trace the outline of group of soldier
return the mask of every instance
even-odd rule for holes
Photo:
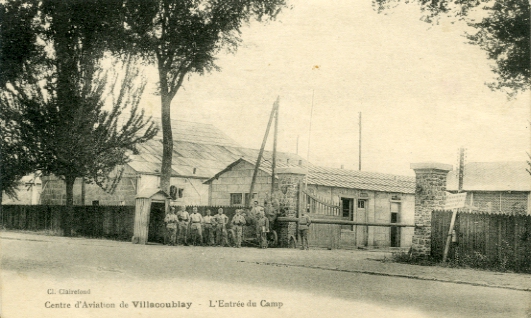
[[[171,206],[169,215],[168,213],[164,220],[166,226],[168,241],[168,245],[197,245],[220,246],[229,246],[227,227],[229,223],[229,219],[224,213],[223,208],[219,208],[216,215],[212,216],[210,209],[207,209],[204,216],[199,213],[197,207],[193,207],[191,215],[188,213],[185,206],[181,206],[178,212],[175,212],[175,207]],[[234,247],[240,248],[242,243],[243,235],[243,227],[246,225],[253,226],[256,232],[256,238],[260,248],[267,248],[267,234],[270,230],[271,222],[276,216],[272,210],[266,217],[264,208],[258,205],[258,201],[255,201],[252,208],[246,212],[242,209],[237,209],[235,214],[230,221],[230,224],[234,234]]]

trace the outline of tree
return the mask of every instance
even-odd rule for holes
[[[0,144],[0,202],[2,202],[3,191],[4,193],[13,198],[17,198],[16,192],[20,186],[19,181],[22,177],[34,171],[33,159],[31,154],[18,137],[18,131],[11,121],[5,119],[8,111],[3,109],[1,102],[0,104],[0,136],[2,136],[2,140]]]
[[[66,203],[69,213],[68,221],[65,225],[65,233],[69,235],[72,218],[73,186],[76,178],[83,178],[88,182],[94,182],[103,187],[111,171],[128,161],[128,153],[136,151],[136,145],[152,138],[158,132],[153,121],[144,118],[144,112],[138,110],[138,104],[146,82],[138,79],[139,72],[135,65],[136,61],[126,54],[118,55],[123,60],[112,65],[117,69],[123,66],[124,74],[113,73],[111,69],[104,70],[102,62],[111,58],[108,51],[119,47],[120,41],[112,39],[121,28],[120,2],[107,0],[67,1],[54,0],[40,1],[17,1],[20,7],[34,7],[31,26],[21,31],[36,34],[20,39],[34,42],[19,46],[35,48],[34,54],[28,54],[25,59],[13,60],[2,56],[1,60],[10,60],[10,70],[2,70],[4,82],[0,92],[1,126],[9,128],[13,136],[7,144],[21,146],[31,155],[32,169],[63,178],[66,184]],[[9,21],[16,21],[18,14],[28,10],[3,10],[5,16],[15,15]],[[12,30],[12,34],[8,32],[1,33],[3,43],[5,37],[16,35],[16,30]],[[3,55],[9,50],[2,50]]]
[[[442,0],[417,0],[423,13],[422,20],[431,23],[437,23],[440,16],[446,16],[456,20],[462,20],[477,31],[466,35],[471,44],[477,45],[486,52],[489,59],[493,60],[495,64],[492,68],[497,77],[494,82],[487,83],[491,89],[504,91],[510,97],[527,90],[531,87],[531,54],[530,50],[531,40],[530,4],[528,0],[464,0],[460,1]],[[372,0],[380,13],[403,0]],[[481,16],[478,23],[474,17]]]
[[[215,56],[223,49],[234,52],[241,40],[239,36],[242,25],[249,22],[252,17],[261,21],[275,18],[282,8],[286,7],[285,0],[206,0],[202,1],[192,0],[125,0],[125,19],[128,36],[136,50],[148,61],[157,67],[159,78],[159,90],[161,101],[163,148],[160,187],[168,192],[170,186],[173,145],[170,110],[172,100],[182,86],[186,76],[193,73],[204,74],[214,70],[219,70],[215,63]]]

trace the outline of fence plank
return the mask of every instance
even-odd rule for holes
[[[508,270],[531,272],[531,216],[460,212],[457,217],[455,229],[458,236],[458,245],[454,253],[449,254],[453,260],[458,254],[462,261],[467,260],[482,265],[501,267]],[[444,238],[444,233],[448,230],[450,214],[445,211],[433,211],[432,216],[432,257],[440,259]]]

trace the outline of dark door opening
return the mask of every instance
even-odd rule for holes
[[[390,231],[391,247],[400,247],[400,228],[395,226],[390,226]],[[391,223],[398,223],[398,213],[391,212]]]
[[[165,203],[161,202],[152,202],[151,207],[149,220],[148,241],[150,243],[157,243],[164,244],[164,240],[165,234],[164,229]]]
[[[354,220],[353,219],[353,199],[351,198],[341,198],[342,208],[342,215],[343,219],[350,221]],[[345,229],[352,230],[354,226],[349,225],[342,225],[341,229]]]

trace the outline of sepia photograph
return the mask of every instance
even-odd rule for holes
[[[529,0],[100,0],[0,0],[0,314],[1,318],[56,317],[403,317],[413,318],[464,317],[531,317],[531,13]]]

